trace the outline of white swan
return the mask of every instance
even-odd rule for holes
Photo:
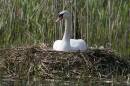
[[[70,38],[71,34],[71,26],[72,22],[71,15],[68,11],[64,10],[65,11],[60,12],[58,16],[58,19],[55,21],[57,22],[63,19],[65,20],[65,30],[64,35],[62,39],[63,40],[56,40],[53,45],[53,50],[60,51],[64,51],[68,52],[73,51],[85,51],[87,48],[87,46],[84,40],[82,39],[70,39],[71,37]]]

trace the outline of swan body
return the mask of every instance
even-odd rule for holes
[[[85,51],[87,47],[85,41],[81,39],[76,39],[78,40],[74,39],[70,39],[70,43],[67,42],[62,40],[57,40],[54,42],[53,49],[59,51]]]
[[[59,19],[58,17],[57,21],[64,19],[65,21],[65,30],[64,35],[62,39],[63,40],[56,40],[53,45],[53,50],[60,51],[64,51],[68,52],[73,51],[85,51],[87,48],[87,46],[84,40],[82,39],[71,39],[70,35],[71,31],[71,16],[69,12],[67,11],[63,11],[59,13]]]

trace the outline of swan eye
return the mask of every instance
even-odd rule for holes
[[[63,14],[59,14],[57,19],[56,22],[57,22],[63,19]]]
[[[63,14],[59,14],[59,17],[63,17]]]

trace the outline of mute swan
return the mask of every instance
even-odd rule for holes
[[[56,21],[57,22],[64,19],[65,21],[65,30],[62,40],[56,40],[53,45],[53,50],[59,51],[63,51],[67,52],[72,51],[85,51],[87,48],[87,46],[84,40],[82,39],[70,39],[71,37],[70,38],[71,34],[71,26],[72,22],[71,15],[68,11],[64,10],[65,11],[62,11],[59,13],[58,18]]]

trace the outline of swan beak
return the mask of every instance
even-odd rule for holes
[[[57,22],[61,21],[63,18],[64,17],[58,17],[56,21]]]
[[[63,15],[62,15],[58,17],[56,21],[57,22],[61,21],[63,19]]]
[[[57,19],[56,22],[58,22],[63,19],[63,13],[61,14],[59,14]]]
[[[56,22],[58,22],[62,19],[59,18],[57,18]]]

